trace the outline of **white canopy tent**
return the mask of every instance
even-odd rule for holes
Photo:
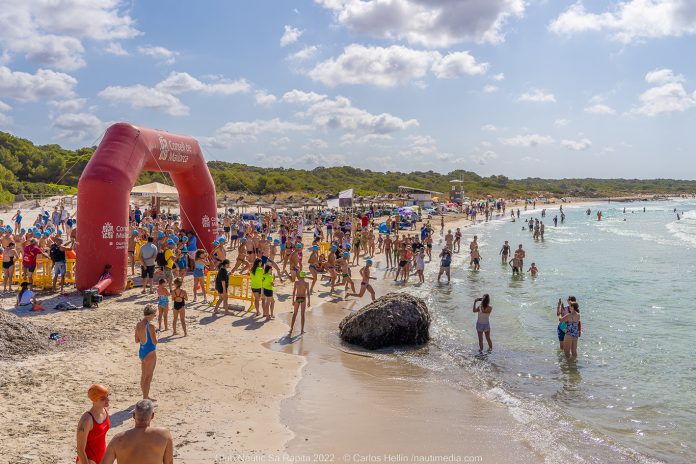
[[[150,197],[171,198],[178,198],[179,194],[176,188],[168,185],[156,182],[137,186],[130,191],[132,196]]]

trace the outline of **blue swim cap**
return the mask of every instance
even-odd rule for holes
[[[165,234],[163,232],[159,232],[158,234],[158,238],[164,238],[165,236]]]
[[[56,233],[56,235],[62,235],[62,232],[59,230],[57,230]]]
[[[372,265],[373,263],[372,259],[367,259],[366,262],[367,265]]]
[[[315,251],[319,249],[319,246],[315,245],[313,245],[312,249]]]
[[[346,245],[345,249],[348,250],[352,249],[351,248],[350,245]]]
[[[216,240],[212,242],[212,244],[217,246],[218,244],[219,246],[219,242]]]
[[[280,242],[280,240],[279,239],[276,239],[272,242],[275,244],[281,243]]]
[[[298,243],[295,245],[295,248],[300,249],[302,248],[302,244]]]
[[[241,241],[243,242],[247,241],[247,238],[246,237],[242,237]]]
[[[272,240],[272,236],[268,235],[270,236],[267,236],[267,240],[270,241]]]
[[[133,234],[131,235],[137,235],[138,233],[138,231],[137,230],[133,230],[131,233]]]
[[[20,231],[22,233],[26,233],[26,230],[23,228],[21,228]]]
[[[50,232],[47,231],[42,234],[47,237],[50,236]]]
[[[8,225],[5,229],[9,232],[12,232],[12,227]]]
[[[219,237],[218,240],[220,243],[224,243],[226,241],[225,237]]]
[[[331,245],[330,250],[333,251],[337,250],[337,247],[335,245]]]
[[[187,242],[188,241],[188,237],[185,236],[181,238],[182,243],[183,242]]]
[[[172,245],[176,244],[175,243],[172,239],[168,239],[167,242],[167,244]]]
[[[344,258],[347,258],[351,255],[347,252],[344,252],[343,255]]]

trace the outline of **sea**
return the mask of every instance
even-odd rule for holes
[[[439,265],[426,266],[426,283],[418,286],[413,279],[404,289],[425,299],[432,313],[431,341],[425,349],[395,352],[399,360],[419,365],[442,381],[504,405],[520,425],[518,433],[549,462],[581,462],[696,463],[696,346],[693,339],[696,321],[696,199],[672,201],[562,205],[567,218],[561,223],[558,205],[546,205],[546,217],[542,219],[540,207],[522,211],[514,223],[509,216],[463,228],[462,251],[453,257],[451,284],[435,282]],[[556,302],[572,295],[578,299],[582,321],[577,360],[569,360],[558,348]],[[472,301],[486,293],[491,296],[491,332],[494,348],[491,354],[479,355]],[[514,249],[521,243],[526,251],[525,269],[535,261],[539,275],[512,276],[510,267],[501,263],[499,252],[506,239]],[[469,269],[468,243],[477,234],[482,259],[480,272]],[[545,239],[533,240],[525,221],[537,217],[545,223]],[[434,257],[440,249],[437,223]],[[558,226],[553,226],[553,217],[558,216]]]

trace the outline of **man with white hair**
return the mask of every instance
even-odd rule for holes
[[[148,399],[143,399],[136,404],[133,414],[135,425],[132,429],[116,434],[109,443],[100,464],[112,464],[116,462],[120,464],[173,464],[173,440],[170,432],[164,428],[150,427],[150,423],[154,416],[154,403]]]

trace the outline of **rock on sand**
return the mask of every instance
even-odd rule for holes
[[[431,318],[425,302],[421,299],[405,293],[389,293],[343,319],[339,326],[341,340],[370,349],[377,349],[382,347],[400,345],[420,345],[426,343],[429,339],[429,329]]]

